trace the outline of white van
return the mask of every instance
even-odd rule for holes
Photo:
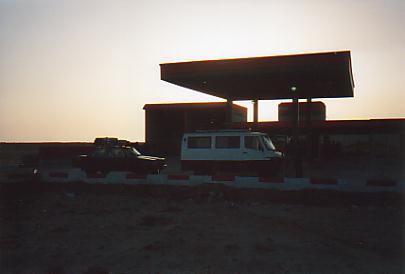
[[[277,173],[281,167],[282,153],[277,151],[267,134],[258,132],[253,132],[245,130],[217,130],[215,131],[199,131],[192,133],[186,133],[183,135],[181,149],[181,164],[183,170],[191,170],[198,174],[204,174],[215,173],[219,171],[223,171],[236,173],[245,172],[267,175]]]

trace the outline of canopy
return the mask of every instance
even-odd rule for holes
[[[352,73],[350,51],[341,51],[339,52],[313,53],[309,54],[276,56],[230,59],[198,61],[160,64],[161,72],[161,79],[170,83],[229,100],[258,100],[289,99],[293,98],[292,87],[295,87],[299,98],[324,98],[353,97],[353,91],[354,85]]]

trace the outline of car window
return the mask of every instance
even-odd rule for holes
[[[140,156],[141,154],[138,150],[132,147],[131,146],[130,151],[133,155]]]
[[[91,156],[94,157],[106,157],[107,155],[107,150],[104,148],[97,148],[92,154]]]
[[[125,156],[125,155],[124,151],[120,148],[112,148],[110,152],[110,157],[115,158],[124,158]]]
[[[215,139],[215,147],[218,148],[240,148],[240,137],[238,136],[216,136]]]
[[[135,157],[140,155],[142,154],[135,149],[136,148],[130,147],[125,147],[124,149],[125,157]]]
[[[211,137],[207,136],[199,136],[197,137],[188,137],[188,141],[187,142],[188,148],[197,148],[195,149],[202,148],[211,148]]]

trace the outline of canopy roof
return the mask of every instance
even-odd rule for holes
[[[354,85],[352,73],[350,51],[319,53],[277,56],[231,59],[211,60],[160,64],[161,72],[161,79],[170,83],[225,99],[236,100],[254,100],[289,99],[293,97],[291,87],[296,87],[299,98],[324,98],[353,97],[353,91]]]
[[[202,110],[217,109],[226,108],[227,104],[226,102],[203,102],[201,103],[171,103],[159,104],[161,103],[155,104],[145,104],[143,108],[145,110],[191,110],[204,109]],[[245,107],[235,104],[233,104],[233,108],[238,109],[238,110],[243,112],[247,112],[247,109]]]

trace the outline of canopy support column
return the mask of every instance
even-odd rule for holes
[[[312,119],[312,98],[307,98],[307,102],[306,115],[306,125],[309,126],[311,125]]]
[[[253,127],[256,131],[258,128],[258,99],[255,99],[251,102],[253,102],[253,111],[254,109],[253,118]]]
[[[314,157],[315,152],[314,145],[315,147],[314,135],[312,131],[312,98],[307,98],[306,107],[306,114],[305,112],[306,120],[306,142],[307,146],[306,150],[307,154],[307,159],[308,159],[310,163]]]
[[[293,110],[294,108],[293,117],[293,130],[292,139],[294,155],[295,174],[296,178],[301,178],[303,175],[302,164],[301,145],[299,139],[299,128],[300,124],[299,117],[299,96],[297,92],[297,88],[292,86],[291,90],[293,94]]]
[[[226,118],[225,125],[226,123],[226,128],[230,129],[232,126],[233,109],[233,103],[232,99],[227,99],[226,114]]]
[[[294,144],[295,146],[298,142],[299,136],[299,100],[297,95],[295,93],[294,96],[292,100],[293,104],[293,122],[292,137],[292,141]]]

